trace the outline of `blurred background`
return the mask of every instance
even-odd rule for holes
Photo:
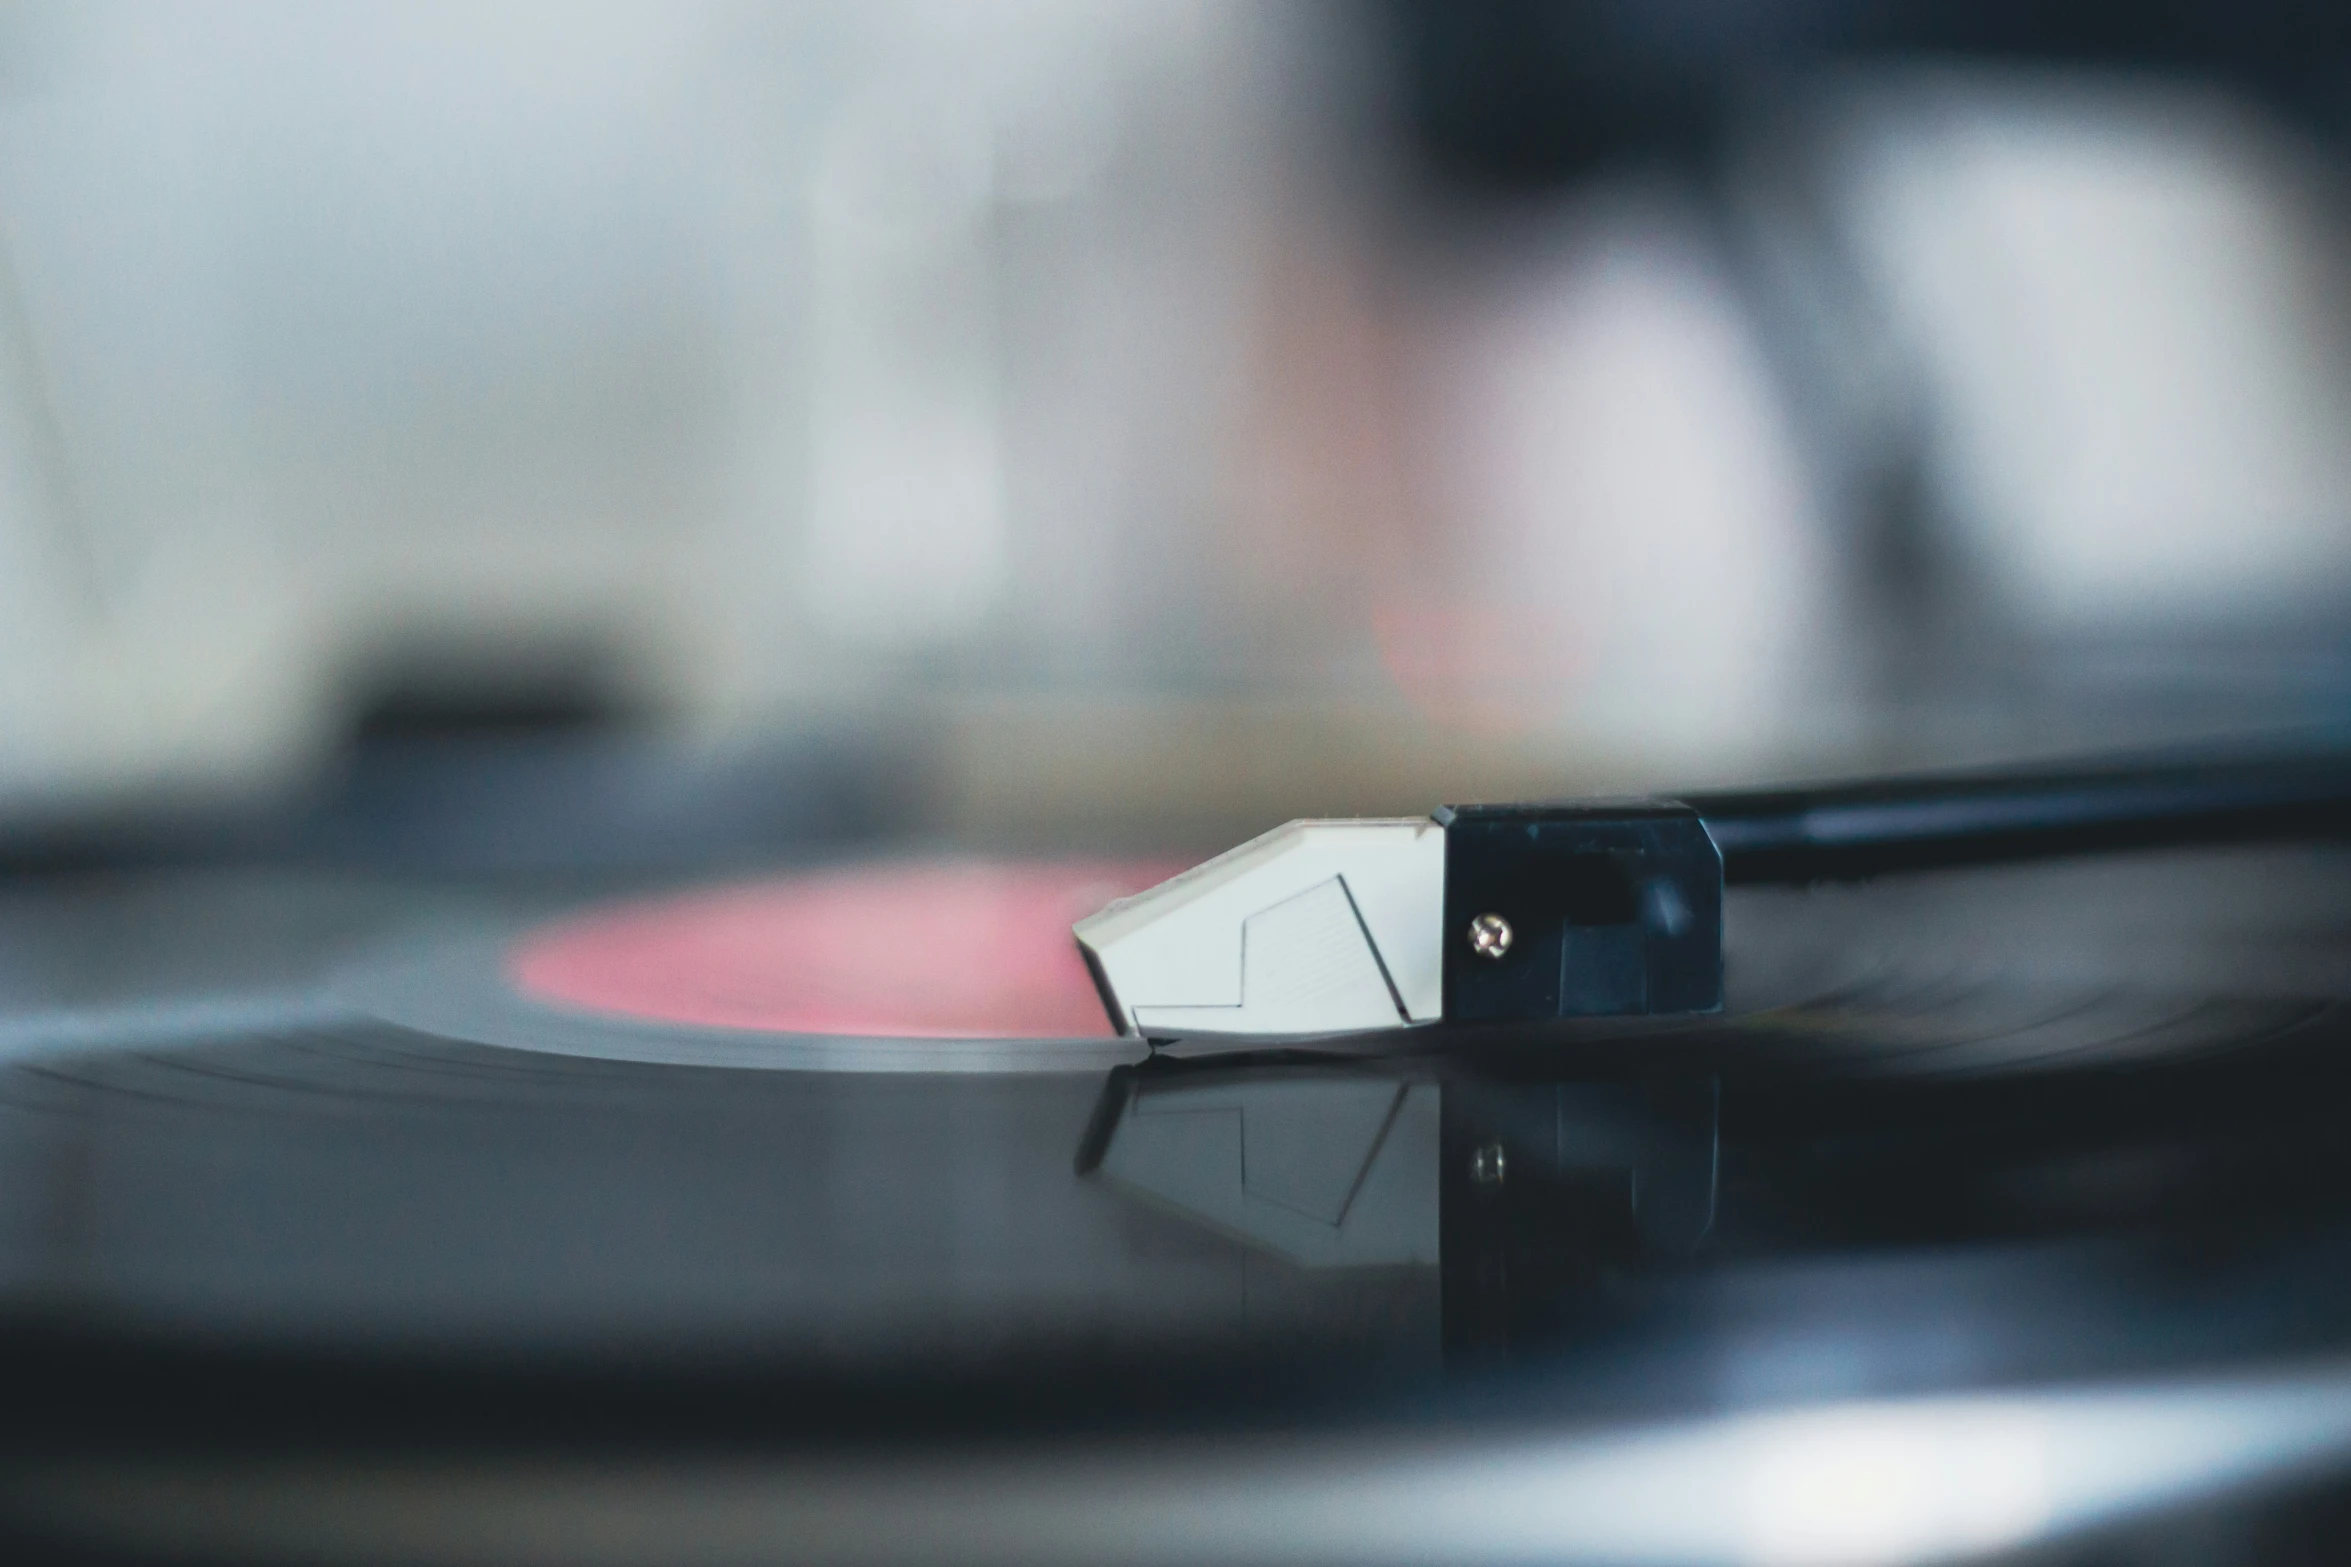
[[[2274,5],[1900,5],[1859,0],[1617,0],[1357,3],[596,0],[483,6],[100,3],[0,8],[0,836],[17,845],[161,834],[404,852],[459,836],[491,858],[858,825],[966,841],[1217,840],[1300,814],[1425,810],[1439,800],[1700,785],[2225,736],[2351,719],[2351,243],[2343,142],[2351,28]]]

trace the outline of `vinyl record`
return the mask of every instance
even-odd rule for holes
[[[2231,1376],[2261,1399],[2265,1367],[2351,1361],[2351,1157],[2337,1109],[2351,1089],[2351,864],[2333,848],[2130,855],[1810,889],[1734,888],[1728,910],[1730,1006],[1714,1017],[1422,1032],[1304,1051],[1156,1054],[1108,1033],[1065,937],[1071,906],[1159,876],[1163,866],[894,861],[692,886],[405,885],[206,874],[52,882],[0,908],[26,954],[0,1034],[0,1350],[19,1417],[0,1449],[0,1538],[97,1543],[130,1559],[484,1560],[482,1540],[573,1541],[544,1559],[739,1560],[745,1538],[893,1539],[983,1457],[1007,1512],[994,1536],[904,1535],[904,1558],[1079,1559],[1093,1494],[1130,1497],[1119,1517],[1185,1519],[1216,1497],[1233,1556],[1384,1561],[1421,1536],[1338,1529],[1395,1490],[1438,1498],[1445,1453],[1515,1451],[1533,1429],[1650,1433],[1608,1452],[1683,1454],[1668,1436],[1829,1400],[1969,1400],[1994,1389]],[[1693,1454],[1609,1483],[1549,1540],[1674,1538]],[[692,1489],[714,1472],[810,1474],[826,1463],[829,1525]],[[388,1451],[457,1465],[483,1488],[376,1491]],[[594,1551],[549,1520],[555,1494],[627,1500]],[[1491,1514],[1429,1503],[1471,1556],[1506,1550]],[[2351,1441],[2351,1419],[2261,1460],[2309,1465]],[[666,1482],[608,1468],[650,1454]],[[673,1482],[702,1500],[663,1513]]]
[[[1886,1230],[1876,1206],[1815,1188],[1813,1172],[1858,1147],[1857,1187],[2031,1179],[1987,1126],[2040,1125],[2051,1149],[2085,1145],[2106,1110],[2079,1086],[2126,1067],[2146,1082],[2265,1083],[2329,1069],[2351,946],[2351,879],[2340,851],[2266,850],[2143,856],[1732,896],[1729,1009],[1714,1018],[1563,1024],[1534,1036],[1439,1028],[1262,1060],[1150,1052],[1108,1032],[1065,935],[1070,910],[1159,877],[1161,865],[891,862],[695,888],[430,908],[393,897],[354,957],[289,960],[274,991],[232,993],[176,975],[182,994],[12,1019],[0,1085],[0,1298],[267,1342],[566,1345],[880,1357],[1063,1338],[1138,1356],[1162,1336],[1350,1340],[1312,1321],[1387,1319],[1391,1278],[1437,1265],[1445,1115],[1526,1088],[1541,1116],[1591,1121],[1601,1228],[1587,1238],[1603,1272],[1668,1252],[1771,1254],[1776,1231],[1752,1217],[1805,1204],[1807,1234]],[[2242,1153],[2237,1125],[2203,1125],[2165,1099],[2150,1138],[2183,1166]],[[179,890],[140,916],[256,962],[234,919],[198,938],[204,908],[240,905]],[[1724,1127],[1682,1131],[1672,1171],[1636,1156],[1699,1095]],[[119,886],[73,915],[114,945],[141,893]],[[1881,1130],[1922,1115],[1963,1164],[1946,1169]],[[1701,1145],[1723,1157],[1706,1190],[1659,1217]],[[2302,1104],[2262,1107],[2287,1147]],[[1907,1220],[1921,1245],[1939,1234],[1925,1210]]]

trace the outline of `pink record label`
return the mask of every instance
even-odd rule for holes
[[[567,918],[520,941],[508,955],[507,977],[530,998],[559,1006],[670,1024],[819,1034],[988,1039],[1104,1036],[1112,1032],[1070,930],[1073,921],[1177,873],[1181,864],[1156,861],[1017,862],[961,859],[859,866],[799,874],[614,906]]]

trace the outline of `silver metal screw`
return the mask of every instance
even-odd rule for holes
[[[1492,1186],[1503,1184],[1506,1174],[1505,1150],[1499,1142],[1487,1142],[1473,1151],[1470,1163],[1470,1174],[1473,1181],[1479,1185]]]
[[[1510,923],[1499,914],[1489,912],[1475,916],[1468,928],[1468,941],[1473,951],[1490,960],[1500,960],[1507,954],[1514,940],[1514,933]]]

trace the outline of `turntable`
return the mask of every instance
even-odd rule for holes
[[[651,873],[459,879],[189,864],[23,879],[0,908],[20,998],[0,1028],[0,1337],[14,1410],[0,1490],[12,1560],[289,1562],[1907,1561],[2031,1553],[2034,1560],[2324,1558],[2351,1497],[2351,1145],[2341,1134],[2351,970],[2351,764],[2306,754],[1294,827],[1216,862],[886,857],[695,880]],[[1239,995],[1148,989],[1189,963]]]

